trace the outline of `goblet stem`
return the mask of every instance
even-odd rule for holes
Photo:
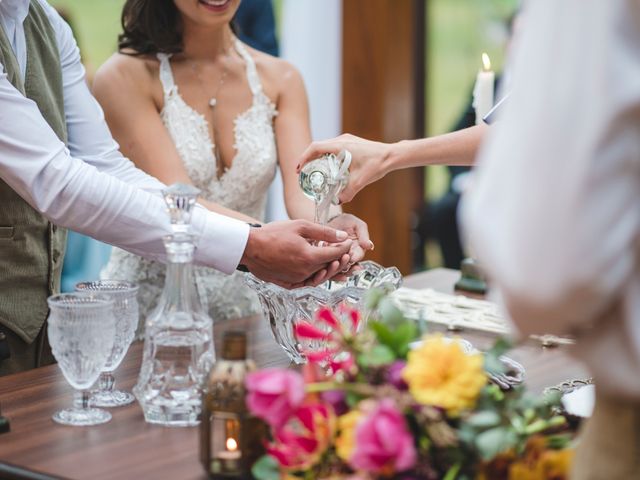
[[[81,390],[83,391],[76,390],[74,393],[74,408],[78,410],[83,410],[85,411],[89,410],[89,405],[90,395],[88,390]]]
[[[100,392],[106,392],[110,393],[114,390],[115,380],[114,376],[112,372],[101,372],[98,382],[98,388]]]

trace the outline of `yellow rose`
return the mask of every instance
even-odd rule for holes
[[[441,334],[424,336],[422,345],[409,353],[407,364],[402,373],[402,377],[407,383],[412,396],[420,403],[444,408],[450,415],[457,415],[463,410],[473,407],[481,390],[488,380],[483,367],[483,354],[466,354],[458,342],[444,339]]]
[[[355,438],[355,432],[356,426],[363,414],[358,410],[352,410],[338,418],[338,428],[339,434],[335,441],[336,452],[341,459],[346,462],[349,460],[354,448]]]

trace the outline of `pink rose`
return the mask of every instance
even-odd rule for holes
[[[295,413],[280,429],[274,432],[274,442],[267,446],[267,453],[276,459],[282,468],[286,470],[306,470],[317,463],[329,446],[335,432],[335,416],[330,406],[322,404],[312,404],[300,407]]]
[[[415,465],[417,456],[413,438],[407,427],[405,418],[397,408],[393,400],[389,399],[382,399],[378,404],[367,416],[359,421],[355,433],[354,450],[348,463],[356,470],[388,474],[408,470]]]
[[[285,369],[266,369],[250,373],[247,377],[245,382],[248,393],[246,401],[248,409],[255,415],[264,420],[275,429],[279,429],[294,413],[303,402],[305,397],[305,386],[303,378],[300,374],[294,371]]]

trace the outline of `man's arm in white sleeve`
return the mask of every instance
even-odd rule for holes
[[[538,0],[527,7],[522,36],[514,57],[514,92],[500,122],[494,126],[487,143],[482,150],[475,184],[463,203],[462,216],[474,254],[479,258],[498,287],[506,307],[523,333],[567,333],[589,325],[610,307],[620,289],[638,266],[640,207],[640,67],[640,4],[633,0],[564,0]]]
[[[61,63],[63,87],[65,116],[68,134],[68,145],[71,155],[129,184],[149,190],[158,191],[164,186],[161,182],[134,166],[132,162],[123,156],[119,150],[119,146],[112,136],[106,123],[102,109],[91,93],[87,84],[85,71],[77,44],[70,27],[48,3],[41,1],[56,34]]]
[[[134,187],[72,156],[41,116],[36,104],[19,93],[9,82],[0,64],[0,177],[27,202],[57,225],[69,228],[152,259],[161,259],[165,256],[161,238],[169,232],[168,216],[162,198]],[[234,270],[241,258],[247,241],[249,227],[241,222],[197,208],[193,217],[194,231],[200,238],[195,261],[228,273]]]

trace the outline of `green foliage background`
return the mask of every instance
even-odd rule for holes
[[[117,36],[120,32],[120,16],[124,0],[49,0],[49,2],[57,8],[62,8],[69,16],[84,58],[89,64],[95,68],[99,67],[116,49],[117,43]]]

